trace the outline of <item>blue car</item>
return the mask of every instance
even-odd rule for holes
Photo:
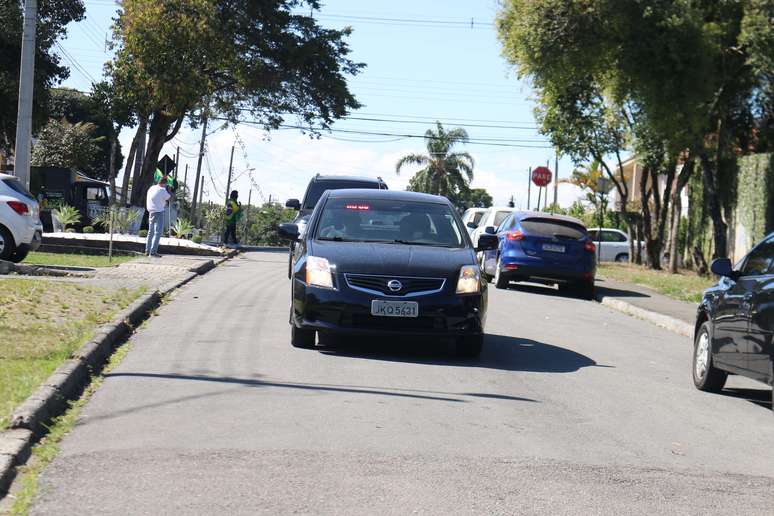
[[[538,212],[515,212],[501,223],[498,228],[488,227],[483,230],[487,233],[497,235],[499,243],[497,250],[483,252],[480,257],[482,270],[489,279],[493,279],[498,289],[506,289],[511,281],[525,281],[559,286],[560,290],[591,300],[594,295],[594,281],[596,269],[596,247],[582,222],[574,218]]]

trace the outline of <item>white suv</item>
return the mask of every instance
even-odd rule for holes
[[[23,260],[31,250],[36,250],[42,242],[42,226],[39,216],[39,205],[30,192],[13,176],[0,173],[0,260],[19,262]]]

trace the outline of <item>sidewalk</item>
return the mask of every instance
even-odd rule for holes
[[[673,299],[658,293],[646,287],[612,280],[598,276],[596,288],[596,300],[602,304],[633,316],[650,322],[686,337],[693,338],[697,305]]]

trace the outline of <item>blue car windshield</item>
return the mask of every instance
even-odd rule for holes
[[[384,199],[374,200],[342,199],[330,199],[323,208],[315,237],[319,240],[354,242],[372,242],[396,244],[433,246],[455,248],[464,247],[465,243],[461,230],[450,208],[444,204]]]

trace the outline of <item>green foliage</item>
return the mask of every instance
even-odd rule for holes
[[[774,201],[774,154],[760,154],[740,158],[739,163],[740,172],[738,184],[737,210],[739,221],[747,229],[747,245],[751,247],[756,242],[760,241],[772,229],[772,221],[770,215]]]
[[[93,226],[84,226],[82,230],[82,232],[87,234],[91,234],[95,232],[95,230]]]
[[[320,6],[317,0],[278,0],[271,2],[236,2],[224,0],[123,0],[112,38],[116,53],[107,70],[117,95],[140,117],[148,120],[149,136],[140,184],[133,189],[133,203],[139,203],[151,179],[163,143],[176,133],[185,117],[206,106],[232,122],[248,117],[269,129],[278,128],[288,114],[297,115],[303,125],[316,132],[360,106],[348,89],[345,77],[359,72],[363,65],[349,60],[350,50],[346,40],[352,30],[323,28],[312,14]]]
[[[278,224],[290,222],[295,218],[296,212],[274,203],[267,203],[262,206],[254,208],[252,206],[245,214],[242,221],[246,229],[242,241],[252,245],[282,246],[287,243],[278,238],[276,228]]]
[[[45,166],[70,168],[89,173],[94,173],[93,165],[98,155],[101,138],[94,137],[96,126],[88,122],[69,123],[65,118],[61,120],[52,120],[40,131],[32,152],[31,162],[33,166]]]
[[[141,230],[138,232],[138,236],[142,238],[146,238],[148,234],[148,231],[146,230]]]
[[[183,218],[178,218],[174,225],[170,229],[172,233],[178,238],[189,238],[192,234],[195,229],[190,220]]]
[[[202,236],[200,235],[194,235],[192,239],[193,242],[199,244],[201,244],[203,240]]]
[[[52,211],[52,216],[61,223],[66,231],[71,228],[69,227],[79,223],[81,220],[80,212],[76,208],[69,205],[64,204]]]
[[[59,53],[52,50],[56,42],[66,36],[66,28],[69,23],[82,20],[85,12],[83,0],[57,0],[38,3],[35,72],[33,119],[35,129],[48,120],[48,100],[50,88],[69,76],[69,70],[60,64]],[[17,0],[0,0],[0,151],[9,151],[14,147],[15,139],[19,83],[19,69],[22,35],[22,3]]]
[[[201,231],[205,239],[216,237],[222,234],[225,228],[226,215],[224,206],[210,203],[201,207],[200,219],[202,223]]]
[[[401,169],[407,165],[415,165],[423,167],[409,180],[408,190],[446,196],[451,199],[465,200],[469,187],[469,183],[473,178],[474,159],[466,152],[452,152],[455,146],[466,143],[469,138],[467,133],[462,127],[446,131],[440,122],[436,122],[436,128],[427,130],[425,134],[425,142],[428,154],[410,154],[400,159],[396,165],[396,173],[400,173]]]
[[[94,124],[93,136],[98,146],[98,150],[92,161],[86,169],[92,177],[99,179],[108,179],[108,174],[110,167],[110,158],[111,138],[118,135],[113,126],[113,119],[108,98],[109,87],[104,83],[100,83],[93,86],[92,94],[87,94],[67,88],[56,88],[51,90],[51,98],[49,104],[49,118],[59,120],[65,119],[72,124],[83,122]],[[116,139],[115,157],[115,166],[117,170],[121,167],[123,160],[120,143]]]
[[[114,233],[123,234],[129,233],[129,229],[140,219],[141,213],[134,209],[130,208],[116,206],[112,206],[101,211],[93,220],[93,224],[101,227],[106,232],[110,231],[111,219],[112,217],[112,227]]]

